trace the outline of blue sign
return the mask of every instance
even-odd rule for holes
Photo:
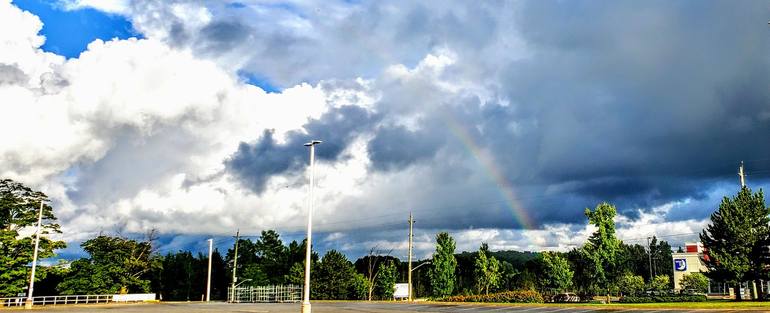
[[[674,259],[674,267],[676,271],[686,271],[687,269],[687,264],[686,259]]]

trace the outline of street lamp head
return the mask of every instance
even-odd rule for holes
[[[304,144],[304,146],[309,146],[307,147],[322,143],[322,141],[318,140],[313,140],[309,142]]]

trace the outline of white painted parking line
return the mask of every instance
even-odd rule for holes
[[[528,307],[525,309],[520,309],[525,307],[509,307],[514,310],[516,311],[514,312],[522,312],[534,310],[539,308],[537,307]]]

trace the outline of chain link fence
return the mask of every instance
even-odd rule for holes
[[[298,285],[275,285],[271,286],[243,287],[228,288],[228,301],[234,303],[275,303],[300,302],[302,298],[302,287]]]

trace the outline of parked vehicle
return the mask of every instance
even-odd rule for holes
[[[573,293],[572,293],[566,292],[568,293],[563,293],[557,294],[553,296],[553,302],[561,303],[576,302],[580,302],[581,300],[579,296]]]

